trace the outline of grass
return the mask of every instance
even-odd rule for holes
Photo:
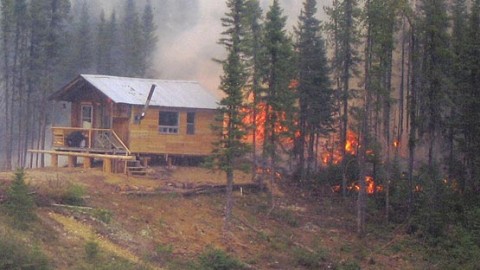
[[[134,264],[140,265],[143,263],[140,258],[128,250],[115,244],[107,239],[96,236],[94,230],[90,226],[81,223],[71,218],[58,214],[54,213],[50,213],[50,217],[61,224],[67,232],[76,236],[80,238],[88,243],[88,241],[93,241],[97,244],[99,249],[110,253],[117,257],[122,258]],[[95,237],[92,240],[92,235]]]

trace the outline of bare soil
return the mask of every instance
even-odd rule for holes
[[[153,178],[139,178],[118,174],[104,174],[99,169],[64,168],[27,170],[27,180],[39,199],[43,197],[44,205],[38,208],[39,224],[27,236],[40,245],[57,269],[77,269],[85,260],[85,243],[94,239],[105,253],[143,267],[155,269],[182,269],[183,262],[194,260],[209,246],[221,249],[249,265],[253,269],[356,269],[348,266],[359,266],[363,269],[425,269],[424,261],[407,247],[411,242],[401,229],[386,228],[382,232],[382,225],[374,224],[365,237],[359,239],[354,232],[355,224],[355,203],[354,198],[344,201],[327,187],[323,192],[314,194],[288,186],[285,179],[276,183],[279,192],[275,192],[275,205],[272,210],[270,194],[244,191],[235,193],[235,204],[233,225],[229,234],[224,233],[223,194],[212,194],[185,197],[176,191],[200,185],[219,185],[225,182],[223,173],[212,172],[202,168],[180,167],[167,169],[159,166],[149,173]],[[55,206],[56,200],[47,198],[65,182],[82,186],[86,189],[83,208]],[[13,173],[0,173],[0,203],[4,194]],[[235,183],[250,183],[250,175],[238,172],[235,177]],[[136,195],[126,191],[141,191]]]

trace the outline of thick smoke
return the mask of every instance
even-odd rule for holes
[[[213,0],[151,0],[158,28],[157,35],[159,39],[154,61],[154,76],[159,78],[168,79],[196,80],[206,87],[212,90],[218,89],[221,66],[211,59],[222,59],[225,55],[224,49],[217,43],[223,30],[220,21],[226,11],[225,1]],[[280,4],[288,18],[288,29],[291,30],[297,19],[303,4],[301,0],[281,0]],[[98,1],[100,7],[104,8],[108,14],[115,6],[117,14],[121,16],[125,0],[114,0],[112,1]],[[318,2],[319,16],[323,17],[323,5],[329,4],[331,0]],[[261,0],[261,6],[265,14],[272,1],[268,0]],[[141,13],[147,0],[136,0],[135,4]]]

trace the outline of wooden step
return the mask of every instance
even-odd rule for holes
[[[135,160],[131,161],[127,161],[127,173],[128,175],[137,176],[145,176],[147,175],[147,171],[145,166],[142,166],[140,161],[138,160]]]

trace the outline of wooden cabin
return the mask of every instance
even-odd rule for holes
[[[212,144],[216,139],[211,127],[215,120],[216,109],[219,101],[215,96],[196,82],[190,81],[160,80],[97,75],[80,75],[49,97],[52,100],[71,103],[71,113],[70,117],[71,127],[62,127],[56,126],[52,127],[53,137],[52,147],[54,152],[69,153],[90,154],[114,156],[124,156],[137,158],[156,156],[206,156],[212,153]]]

